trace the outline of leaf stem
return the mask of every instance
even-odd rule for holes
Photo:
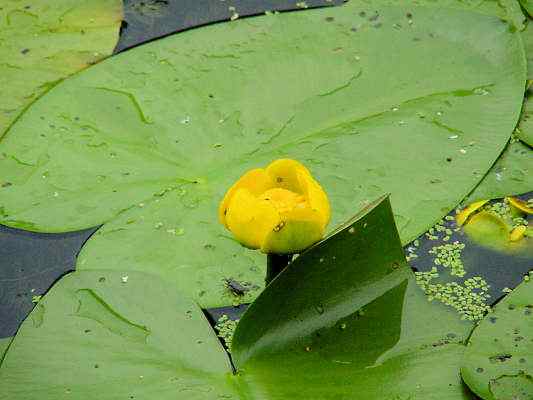
[[[265,285],[267,285],[292,261],[293,255],[291,254],[267,254],[267,271],[265,281]]]

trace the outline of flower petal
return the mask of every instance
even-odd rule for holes
[[[322,239],[325,229],[323,222],[323,217],[321,213],[308,207],[301,207],[281,215],[281,220],[266,236],[264,241],[261,246],[261,251],[265,253],[286,254],[296,253],[303,250]]]
[[[302,193],[304,196],[311,209],[316,210],[322,215],[322,223],[324,228],[328,225],[331,215],[330,206],[327,195],[318,182],[311,176],[302,172],[298,172],[298,179],[302,188]]]
[[[260,248],[267,234],[273,230],[281,221],[280,215],[273,205],[268,201],[257,199],[248,189],[240,188],[235,191],[228,203],[225,219],[228,228],[239,242],[247,247],[255,249]]]
[[[267,174],[270,176],[276,187],[302,194],[302,189],[298,176],[298,172],[311,176],[307,168],[297,161],[290,159],[279,159],[269,164],[266,170]]]
[[[245,174],[228,190],[219,206],[219,221],[228,228],[228,225],[226,219],[227,208],[232,198],[238,189],[245,188],[253,195],[257,197],[258,196],[267,190],[274,187],[274,183],[271,178],[264,169],[258,168],[249,171]]]

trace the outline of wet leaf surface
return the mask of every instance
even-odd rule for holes
[[[118,40],[119,30],[122,17],[122,2],[118,0],[64,0],[23,2],[16,0],[5,0],[0,7],[0,18],[3,22],[0,28],[0,40],[2,44],[0,52],[0,84],[2,91],[0,102],[0,138],[4,135],[9,126],[15,121],[28,105],[63,79],[70,75],[95,63],[111,54]]]
[[[196,304],[180,295],[174,288],[153,276],[135,272],[101,270],[78,272],[67,275],[39,302],[19,331],[0,369],[0,380],[2,384],[2,394],[7,394],[10,399],[56,399],[61,398],[84,399],[95,397],[102,399],[142,399],[156,395],[158,399],[194,398],[205,399],[229,392],[226,375],[231,375],[230,362],[203,314]]]
[[[533,99],[531,99],[531,93],[528,89],[524,102],[522,113],[518,127],[517,134],[518,138],[531,147],[533,147]],[[529,166],[533,165],[533,161],[531,161]]]
[[[202,313],[192,301],[185,298],[170,285],[152,275],[126,271],[78,271],[63,278],[39,303],[22,326],[0,370],[1,385],[14,400],[70,398],[83,399],[96,395],[103,399],[140,398],[156,395],[161,399],[205,399],[224,398],[247,399],[285,399],[297,394],[309,399],[331,399],[365,393],[366,398],[472,399],[458,377],[458,365],[471,324],[460,320],[457,315],[441,306],[429,303],[414,283],[413,275],[406,265],[389,202],[385,200],[372,205],[326,239],[301,255],[281,273],[246,312],[233,339],[233,353],[239,374],[232,375],[229,360]],[[27,374],[28,369],[40,373]]]
[[[512,195],[516,195],[530,192],[533,187],[533,160],[531,148],[516,139],[511,141],[507,146],[500,157],[477,187],[468,195],[464,201],[465,204],[484,199],[492,199]]]
[[[98,268],[102,256],[113,253],[108,265],[155,272],[182,286],[204,306],[231,305],[222,296],[222,280],[242,272],[242,278],[260,287],[264,275],[257,254],[236,249],[216,220],[216,205],[229,185],[246,170],[279,157],[295,158],[307,164],[331,197],[334,225],[347,218],[353,210],[380,194],[390,192],[403,243],[414,238],[455,205],[476,184],[500,152],[518,116],[525,69],[519,38],[497,20],[483,15],[444,9],[381,7],[377,13],[355,5],[260,17],[194,30],[143,46],[101,64],[57,87],[25,113],[0,146],[3,152],[0,165],[6,168],[8,186],[2,188],[3,224],[38,231],[68,231],[114,220],[87,244],[78,268]],[[213,246],[216,263],[182,255],[206,245]],[[385,62],[372,48],[394,46],[394,52],[384,52],[395,59]],[[33,133],[42,128],[38,147]],[[414,23],[409,26],[406,14],[412,12]],[[180,273],[182,268],[193,271],[193,275]],[[417,62],[422,53],[428,62]],[[324,60],[319,64],[308,61],[317,58]],[[397,30],[395,23],[407,24]],[[411,151],[423,147],[424,153]],[[324,29],[310,28],[318,24]]]
[[[504,199],[499,199],[484,204],[482,208],[473,213],[464,226],[458,226],[456,217],[463,215],[459,210],[450,214],[415,241],[406,246],[406,254],[410,264],[416,272],[418,284],[424,289],[433,302],[441,302],[454,309],[463,317],[475,320],[483,318],[485,312],[512,289],[522,282],[523,276],[531,270],[532,253],[531,238],[525,237],[515,242],[509,242],[509,234],[514,222],[521,224],[531,223],[531,217],[520,213],[523,219],[517,220],[514,211]],[[493,226],[490,222],[487,227],[496,228],[483,233],[484,224],[479,225],[475,220],[480,218],[482,223],[487,214],[489,223],[493,216],[498,222]],[[499,229],[502,223],[506,225],[504,230]],[[492,232],[492,241],[486,236]]]
[[[464,380],[473,391],[485,400],[502,399],[524,399],[533,397],[533,386],[531,382],[532,367],[533,341],[532,335],[533,329],[533,287],[528,274],[523,283],[496,305],[493,312],[487,315],[483,321],[474,330],[469,340],[467,348],[461,369],[461,374]]]

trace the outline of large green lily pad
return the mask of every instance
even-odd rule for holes
[[[527,59],[528,71],[527,76],[528,80],[533,80],[533,25],[530,20],[527,25],[525,30],[521,34],[524,45],[525,50]]]
[[[493,313],[488,314],[485,318],[473,332],[469,340],[461,370],[462,378],[474,392],[485,400],[529,399],[533,398],[533,370],[532,366],[533,344],[533,284],[529,279],[521,284],[510,294],[496,305]]]
[[[238,373],[233,376],[231,365],[203,315],[194,302],[183,297],[173,286],[154,276],[137,272],[98,270],[76,272],[64,278],[41,300],[20,329],[0,369],[0,384],[10,400],[85,399],[149,398],[168,399],[285,399],[289,398],[334,399],[363,395],[369,399],[397,398],[462,400],[471,398],[459,380],[458,365],[471,324],[460,321],[455,313],[429,302],[414,283],[397,235],[389,202],[382,201],[372,206],[330,237],[304,253],[277,277],[245,314],[232,342]]]
[[[523,106],[522,113],[518,127],[517,135],[523,142],[527,144],[531,147],[533,147],[533,101],[531,98],[531,94],[528,90],[525,97]],[[530,165],[533,166],[533,162],[532,160]],[[533,184],[531,186],[533,189]]]
[[[28,400],[33,399],[41,400],[70,398],[75,399],[139,399],[156,397],[160,399],[199,398],[211,398],[209,392],[225,394],[227,384],[223,378],[225,374],[231,374],[230,362],[203,314],[196,305],[154,276],[138,273],[102,270],[70,274],[61,280],[37,305],[19,330],[0,368],[0,379],[3,398]]]
[[[122,16],[122,0],[56,0],[52,1],[42,0],[27,2],[16,0],[3,0],[0,9],[0,44],[0,86],[2,90],[0,97],[0,138],[10,126],[30,103],[66,77],[110,55],[117,43]],[[34,137],[38,137],[38,132],[34,132]]]
[[[468,204],[479,200],[499,198],[510,195],[514,195],[526,193],[533,189],[533,154],[531,149],[523,143],[517,140],[513,140],[508,145],[500,157],[477,187],[473,190],[463,203]]]
[[[498,156],[518,118],[525,74],[525,60],[519,34],[510,32],[506,24],[494,17],[459,10],[394,6],[354,5],[261,17],[189,31],[121,54],[57,86],[23,115],[0,146],[0,168],[6,171],[0,202],[3,224],[19,228],[52,232],[73,230],[113,221],[85,247],[79,268],[100,268],[102,254],[112,254],[106,266],[164,273],[189,291],[204,307],[228,304],[220,295],[222,279],[261,264],[251,251],[248,257],[233,257],[235,246],[215,217],[217,205],[227,188],[245,171],[281,157],[295,158],[307,165],[331,197],[334,226],[374,197],[390,191],[402,242],[409,242],[454,207],[478,182]],[[205,259],[180,255],[204,251],[204,245],[214,246],[214,257]],[[244,277],[260,287],[263,275],[260,265]],[[156,229],[163,230],[156,241],[152,236]],[[193,270],[192,274],[181,273],[182,268]]]

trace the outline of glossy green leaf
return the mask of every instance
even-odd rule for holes
[[[0,9],[0,44],[0,86],[2,90],[0,97],[0,138],[10,125],[30,103],[66,77],[110,55],[117,43],[122,16],[122,0],[56,0],[52,1],[42,0],[27,2],[16,0],[3,0]],[[34,132],[34,138],[38,136],[38,132]]]
[[[305,163],[330,196],[334,226],[375,197],[390,191],[402,241],[409,242],[454,207],[477,183],[498,156],[518,118],[525,77],[525,61],[520,37],[497,18],[463,11],[423,7],[363,6],[355,3],[340,7],[260,17],[193,30],[125,52],[57,86],[27,111],[0,146],[0,166],[9,185],[1,188],[0,207],[2,224],[37,231],[66,231],[104,223],[118,216],[84,249],[79,268],[99,268],[102,255],[111,254],[105,265],[161,273],[185,288],[204,306],[231,304],[221,297],[222,279],[239,272],[259,287],[264,276],[260,260],[250,251],[247,257],[233,257],[236,248],[215,216],[218,203],[231,184],[247,170],[267,164],[275,158],[288,157]],[[214,245],[214,256],[203,261],[204,245]],[[165,229],[153,239],[155,226]],[[182,267],[194,273],[181,273]]]
[[[415,284],[405,260],[388,200],[371,206],[328,238],[302,254],[279,275],[244,315],[233,340],[233,353],[239,368],[237,375],[233,375],[227,357],[197,306],[180,295],[173,286],[151,275],[135,272],[101,270],[76,272],[65,277],[41,300],[20,329],[0,369],[0,386],[10,400],[87,399],[140,399],[144,398],[201,400],[227,398],[255,400],[302,398],[313,400],[329,400],[365,395],[365,399],[431,399],[462,400],[471,398],[459,379],[458,366],[471,323],[461,322],[454,312],[428,301]]]
[[[77,272],[66,276],[39,302],[20,329],[9,350],[0,369],[0,398],[12,400],[101,399],[208,399],[231,392],[226,376],[232,374],[229,360],[200,309],[193,302],[178,294],[174,288],[153,276],[140,273],[101,270],[103,271]]]
[[[263,292],[242,317],[233,338],[232,355],[240,375],[257,398],[280,399],[298,398],[319,399],[363,398],[368,399],[468,399],[473,397],[462,386],[458,373],[458,367],[464,348],[462,341],[466,339],[471,325],[459,320],[458,315],[438,304],[430,303],[416,285],[405,260],[388,201],[373,205],[369,214],[358,218],[334,236],[307,251],[289,265]]]
[[[533,385],[531,380],[533,373],[533,284],[529,279],[521,284],[510,294],[496,305],[493,313],[489,314],[485,318],[473,332],[468,343],[461,369],[462,378],[474,392],[485,400],[528,399],[533,398]]]

